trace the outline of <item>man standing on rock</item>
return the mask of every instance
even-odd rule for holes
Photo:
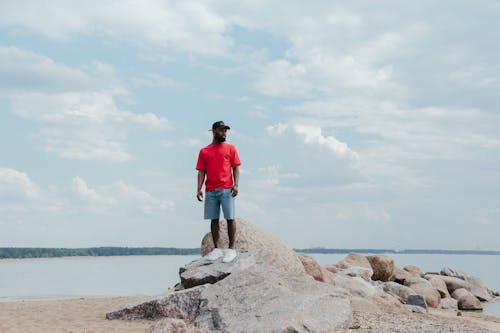
[[[211,144],[205,147],[200,150],[196,167],[198,174],[197,198],[199,202],[203,201],[203,196],[202,186],[205,181],[205,190],[204,219],[211,219],[211,233],[215,249],[206,256],[208,260],[215,260],[223,256],[223,262],[229,262],[235,259],[237,254],[234,248],[236,229],[235,220],[235,198],[238,194],[239,170],[240,160],[235,146],[230,144],[226,143],[226,132],[231,128],[222,121],[218,121],[212,124],[213,139]],[[218,248],[219,234],[219,225],[220,209],[221,205],[227,224],[229,243],[229,249],[222,250]]]

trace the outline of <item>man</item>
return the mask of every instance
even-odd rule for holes
[[[226,143],[226,132],[231,128],[222,121],[218,121],[212,124],[213,139],[211,144],[205,147],[200,150],[196,167],[198,171],[197,192],[197,198],[199,202],[203,201],[203,197],[202,186],[205,181],[205,190],[204,219],[211,219],[211,233],[215,249],[205,257],[211,260],[216,260],[223,256],[222,262],[230,262],[235,259],[237,254],[234,248],[236,229],[234,218],[235,212],[235,198],[238,194],[239,171],[239,167],[241,163],[235,146],[230,144]],[[220,211],[221,205],[227,224],[229,243],[229,249],[223,250],[219,248],[219,223]]]

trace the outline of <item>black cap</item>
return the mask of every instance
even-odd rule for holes
[[[221,128],[224,128],[228,130],[230,129],[230,127],[226,125],[223,121],[218,121],[214,123],[213,122],[212,129],[213,130]]]

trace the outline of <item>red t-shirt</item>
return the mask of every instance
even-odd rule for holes
[[[241,163],[235,146],[224,142],[220,144],[211,144],[205,147],[200,150],[196,167],[197,170],[204,170],[206,174],[205,191],[210,191],[218,189],[225,189],[233,187],[232,167],[241,165]]]

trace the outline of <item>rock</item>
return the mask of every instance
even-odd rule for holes
[[[495,292],[495,296],[500,297],[500,290]]]
[[[424,274],[420,268],[416,266],[412,265],[407,265],[402,269],[414,275],[422,277],[424,276]]]
[[[337,273],[340,269],[335,265],[327,265],[322,267],[324,267],[324,268],[332,273]]]
[[[468,276],[467,275],[466,280],[471,286],[471,290],[470,290],[473,295],[481,301],[489,301],[493,299],[486,286],[480,278],[473,276]]]
[[[395,267],[393,259],[385,255],[372,255],[366,257],[368,260],[374,273],[372,277],[373,280],[388,281],[393,276]]]
[[[262,258],[267,261],[270,265],[287,272],[294,273],[305,273],[302,263],[295,252],[284,240],[250,223],[241,219],[236,219],[236,233],[235,248],[239,250],[258,250],[262,249],[267,250]],[[214,249],[211,233],[207,233],[203,238],[201,245],[202,256],[204,256]],[[228,247],[227,226],[227,222],[223,219],[220,223],[220,234],[219,247],[224,248]]]
[[[424,298],[427,305],[428,306],[433,308],[437,308],[439,306],[441,298],[440,293],[429,284],[430,285],[420,284],[414,284],[409,287],[412,289],[418,294],[422,295]]]
[[[448,267],[444,267],[440,272],[441,275],[458,278],[464,280],[467,275],[466,273],[456,270],[452,269]]]
[[[351,301],[352,310],[357,312],[368,313],[407,313],[407,311],[403,304],[395,297],[384,292],[380,292],[375,295],[369,298],[352,296]]]
[[[482,310],[482,306],[479,300],[469,291],[463,288],[459,288],[454,291],[451,295],[452,297],[458,301],[458,308],[461,310]]]
[[[357,267],[363,267],[367,269],[372,270],[370,263],[366,257],[362,255],[357,253],[351,252],[346,255],[336,266],[341,270],[342,269],[346,269],[354,266]]]
[[[405,280],[404,285],[410,287],[411,285],[422,284],[429,287],[432,287],[431,283],[427,280],[423,278],[416,276],[411,276]]]
[[[333,280],[334,274],[330,271],[326,269],[323,267],[321,267],[322,274],[323,278],[323,282],[331,284],[333,284]]]
[[[444,281],[450,294],[454,292],[457,289],[463,288],[469,290],[471,290],[471,284],[461,279],[454,277],[447,276],[441,275],[427,274],[423,277],[428,280],[432,277],[438,278]]]
[[[203,257],[195,260],[179,269],[179,273],[181,280],[181,284],[184,289],[190,288],[207,283],[213,284],[223,279],[233,272],[244,269],[252,265],[256,265],[256,260],[261,256],[263,251],[259,251],[250,255],[247,251],[239,251],[239,253],[235,260],[228,263],[223,263],[221,258],[215,261],[211,261]]]
[[[139,304],[106,314],[109,319],[157,319],[163,317],[184,319],[192,323],[201,331],[230,332],[320,332],[336,331],[349,324],[351,313],[350,302],[346,291],[329,284],[319,282],[304,274],[291,274],[278,269],[264,261],[260,262],[256,257],[256,264],[244,269],[234,271],[230,275],[214,284],[207,284],[176,292]]]
[[[166,318],[158,321],[147,329],[144,333],[199,333],[200,331],[195,328],[189,328],[183,320],[179,319],[170,318]]]
[[[391,278],[391,280],[397,283],[405,285],[404,284],[405,280],[409,278],[413,277],[412,273],[411,273],[407,271],[396,267],[393,275]]]
[[[342,270],[337,273],[339,274],[354,277],[360,277],[365,280],[367,281],[371,281],[371,277],[373,273],[373,271],[372,270],[365,267],[357,266],[353,266]]]
[[[325,282],[321,268],[321,267],[316,261],[314,258],[306,254],[300,253],[297,254],[297,255],[299,259],[302,263],[306,273],[307,274],[313,277],[316,281]]]
[[[458,302],[456,299],[449,297],[445,297],[447,298],[442,298],[440,302],[439,308],[449,310],[458,310]]]
[[[333,278],[333,285],[348,291],[350,295],[368,298],[374,296],[378,292],[377,289],[365,280],[359,277],[352,277],[339,274],[335,274]]]
[[[430,277],[428,281],[429,281],[433,288],[437,290],[440,294],[441,298],[449,298],[451,297],[449,293],[445,282],[441,279],[433,277]]]
[[[427,311],[427,306],[425,300],[423,296],[418,294],[412,289],[408,287],[399,284],[395,282],[390,281],[383,284],[383,290],[387,293],[394,296],[399,299],[401,303],[411,305],[422,307]]]

